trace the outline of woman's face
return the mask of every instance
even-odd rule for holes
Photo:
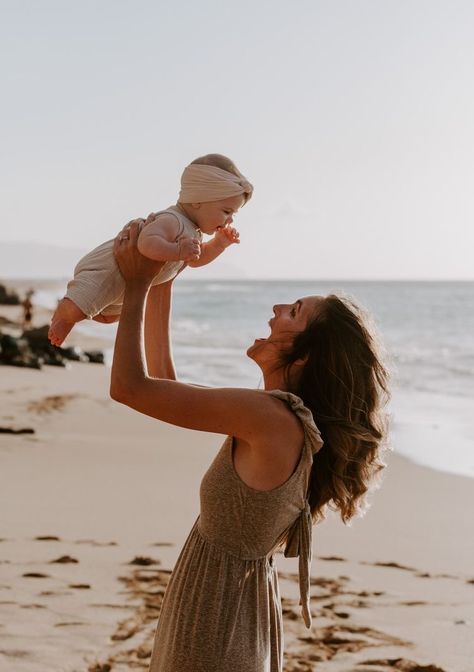
[[[301,298],[291,304],[278,304],[273,307],[273,317],[269,320],[270,334],[267,338],[257,338],[247,351],[247,355],[261,366],[267,363],[275,363],[280,361],[282,353],[286,351],[293,341],[296,335],[305,329],[310,319],[316,314],[318,306],[324,299],[320,296],[310,296]]]

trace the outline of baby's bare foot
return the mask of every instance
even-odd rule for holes
[[[76,323],[86,318],[86,316],[73,301],[67,298],[63,298],[59,303],[57,309],[53,315],[50,328],[48,334],[48,338],[53,345],[57,346],[61,345]]]

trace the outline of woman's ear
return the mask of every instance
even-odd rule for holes
[[[305,365],[308,359],[309,355],[305,355],[305,356],[294,361],[293,364],[297,366],[301,366]]]

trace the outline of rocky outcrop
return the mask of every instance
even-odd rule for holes
[[[20,305],[21,301],[19,295],[14,291],[9,289],[4,285],[0,283],[0,305]]]
[[[0,330],[0,364],[40,369],[45,365],[65,367],[67,360],[104,364],[104,353],[98,350],[84,351],[78,347],[68,347],[64,348],[53,346],[49,341],[47,337],[49,326],[45,325],[35,329],[24,331],[20,337],[16,337],[9,334],[3,334]]]

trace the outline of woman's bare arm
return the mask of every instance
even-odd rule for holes
[[[176,373],[172,353],[170,329],[172,298],[172,281],[150,287],[147,297],[145,313],[144,336],[144,343],[148,376],[155,378],[164,378],[176,381]]]

